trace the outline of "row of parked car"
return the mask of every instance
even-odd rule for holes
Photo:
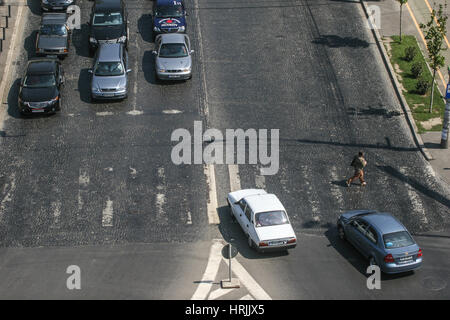
[[[64,71],[60,61],[69,55],[72,32],[68,24],[68,16],[67,11],[71,5],[76,5],[76,0],[41,0],[41,7],[43,11],[40,27],[36,37],[36,52],[37,58],[30,59],[25,73],[20,83],[18,106],[21,114],[46,113],[52,113],[60,110],[62,105],[61,88],[64,84]],[[125,99],[128,95],[128,73],[132,71],[129,66],[128,48],[129,36],[129,25],[126,4],[124,0],[96,0],[93,5],[89,22],[89,53],[94,56],[93,66],[89,71],[91,75],[90,96],[92,101],[98,100]],[[155,44],[155,49],[152,53],[155,57],[155,80],[187,80],[192,78],[192,54],[191,43],[186,31],[186,12],[183,1],[163,0],[156,0],[154,5],[152,33]]]

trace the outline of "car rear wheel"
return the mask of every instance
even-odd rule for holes
[[[251,239],[250,235],[246,236],[248,237],[248,244],[251,249],[255,249],[255,245],[252,239]]]
[[[339,238],[342,240],[346,240],[345,232],[343,227],[342,226],[338,226],[338,230]]]

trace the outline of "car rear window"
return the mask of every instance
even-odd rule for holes
[[[408,246],[413,245],[415,244],[414,240],[411,237],[408,232],[404,231],[400,231],[402,232],[397,232],[383,235],[384,244],[387,249],[392,249],[404,247]]]
[[[271,212],[266,212],[256,213],[255,215],[255,219],[256,227],[261,227],[277,225],[288,224],[289,222],[286,213],[283,211],[269,211]]]
[[[67,30],[65,25],[59,25],[51,24],[49,25],[42,25],[40,29],[40,31],[41,35],[54,36],[66,36],[67,34]]]

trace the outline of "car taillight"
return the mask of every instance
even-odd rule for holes
[[[387,263],[393,263],[394,261],[394,256],[393,258],[392,254],[389,254],[384,257],[384,261]]]
[[[296,241],[295,237],[294,239],[291,239],[286,242],[289,244],[297,242]]]
[[[419,247],[418,255],[417,253],[417,258],[422,257],[423,253],[422,255],[422,251]]]
[[[259,245],[259,247],[264,247],[268,246],[268,243],[264,242],[260,242]]]

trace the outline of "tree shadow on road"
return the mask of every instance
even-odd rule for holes
[[[325,45],[332,48],[348,47],[357,48],[366,48],[370,45],[367,41],[359,39],[360,38],[350,37],[342,37],[335,35],[323,35],[315,39],[311,42],[315,44]]]

